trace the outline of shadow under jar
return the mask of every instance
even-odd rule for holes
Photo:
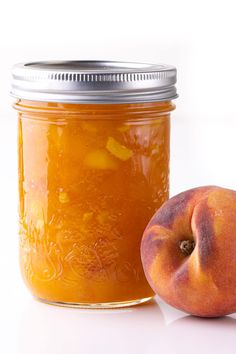
[[[171,100],[176,97],[176,70],[171,66],[113,62],[72,61],[68,62],[45,62],[18,64],[13,67],[12,95],[15,99],[14,106],[18,112],[18,145],[19,167],[20,265],[25,282],[35,297],[46,302],[68,306],[89,307],[118,307],[134,305],[150,299],[155,295],[145,279],[140,256],[140,243],[143,232],[150,218],[168,197],[169,181],[169,148],[170,112],[175,108]]]

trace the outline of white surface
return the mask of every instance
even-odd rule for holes
[[[2,297],[3,302],[1,309],[1,353],[40,354],[102,354],[106,353],[119,354],[154,354],[158,353],[165,354],[197,354],[201,353],[228,354],[235,353],[235,339],[236,315],[217,319],[203,319],[191,317],[171,308],[159,300],[159,305],[154,301],[142,306],[124,309],[108,310],[80,310],[50,306],[35,301],[25,294],[17,292],[13,297]]]
[[[162,302],[129,309],[112,311],[91,311],[67,309],[52,307],[35,302],[25,288],[19,274],[17,257],[17,233],[16,126],[15,113],[11,109],[8,96],[10,75],[9,71],[14,62],[44,59],[106,59],[153,62],[164,62],[176,65],[178,69],[178,90],[181,97],[176,101],[177,109],[173,114],[172,127],[171,172],[171,194],[199,185],[214,184],[236,189],[235,153],[236,149],[236,108],[235,104],[236,60],[235,35],[236,28],[235,15],[235,1],[148,0],[136,1],[121,0],[116,2],[106,0],[94,1],[71,0],[57,1],[10,0],[1,2],[0,7],[0,164],[0,209],[1,231],[0,264],[0,354],[80,354],[97,353],[148,354],[223,353],[228,354],[235,353],[236,335],[236,315],[214,320],[196,319],[170,308]]]

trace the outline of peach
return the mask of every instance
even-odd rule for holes
[[[146,277],[153,290],[169,304],[188,313],[198,316],[207,317],[216,317],[236,312],[236,191],[213,186],[205,186],[185,191],[165,202],[152,218],[145,230],[141,245],[141,256]]]

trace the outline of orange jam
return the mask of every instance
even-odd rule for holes
[[[18,138],[19,154],[20,235],[20,259],[21,269],[24,279],[34,296],[47,302],[75,304],[83,306],[100,304],[115,305],[130,304],[150,298],[154,295],[145,278],[141,263],[140,252],[140,243],[143,232],[150,218],[168,197],[169,151],[169,115],[174,106],[170,101],[150,103],[120,104],[76,104],[54,103],[18,100],[14,107],[18,110],[19,122]]]

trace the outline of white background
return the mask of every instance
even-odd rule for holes
[[[172,309],[159,300],[146,306],[124,310],[108,311],[91,311],[56,308],[34,302],[22,282],[18,270],[17,237],[16,113],[12,110],[8,93],[10,89],[10,68],[15,62],[50,59],[103,59],[174,64],[178,70],[178,86],[179,98],[176,102],[177,108],[172,117],[171,166],[171,194],[199,185],[214,184],[236,189],[236,170],[235,163],[236,141],[236,40],[235,1],[148,0],[136,1],[123,0],[115,1],[101,0],[93,1],[7,0],[0,3],[0,204],[1,239],[0,256],[0,353],[21,354],[130,353],[145,354],[164,353],[234,353],[236,341],[236,316],[213,320],[196,319]]]

